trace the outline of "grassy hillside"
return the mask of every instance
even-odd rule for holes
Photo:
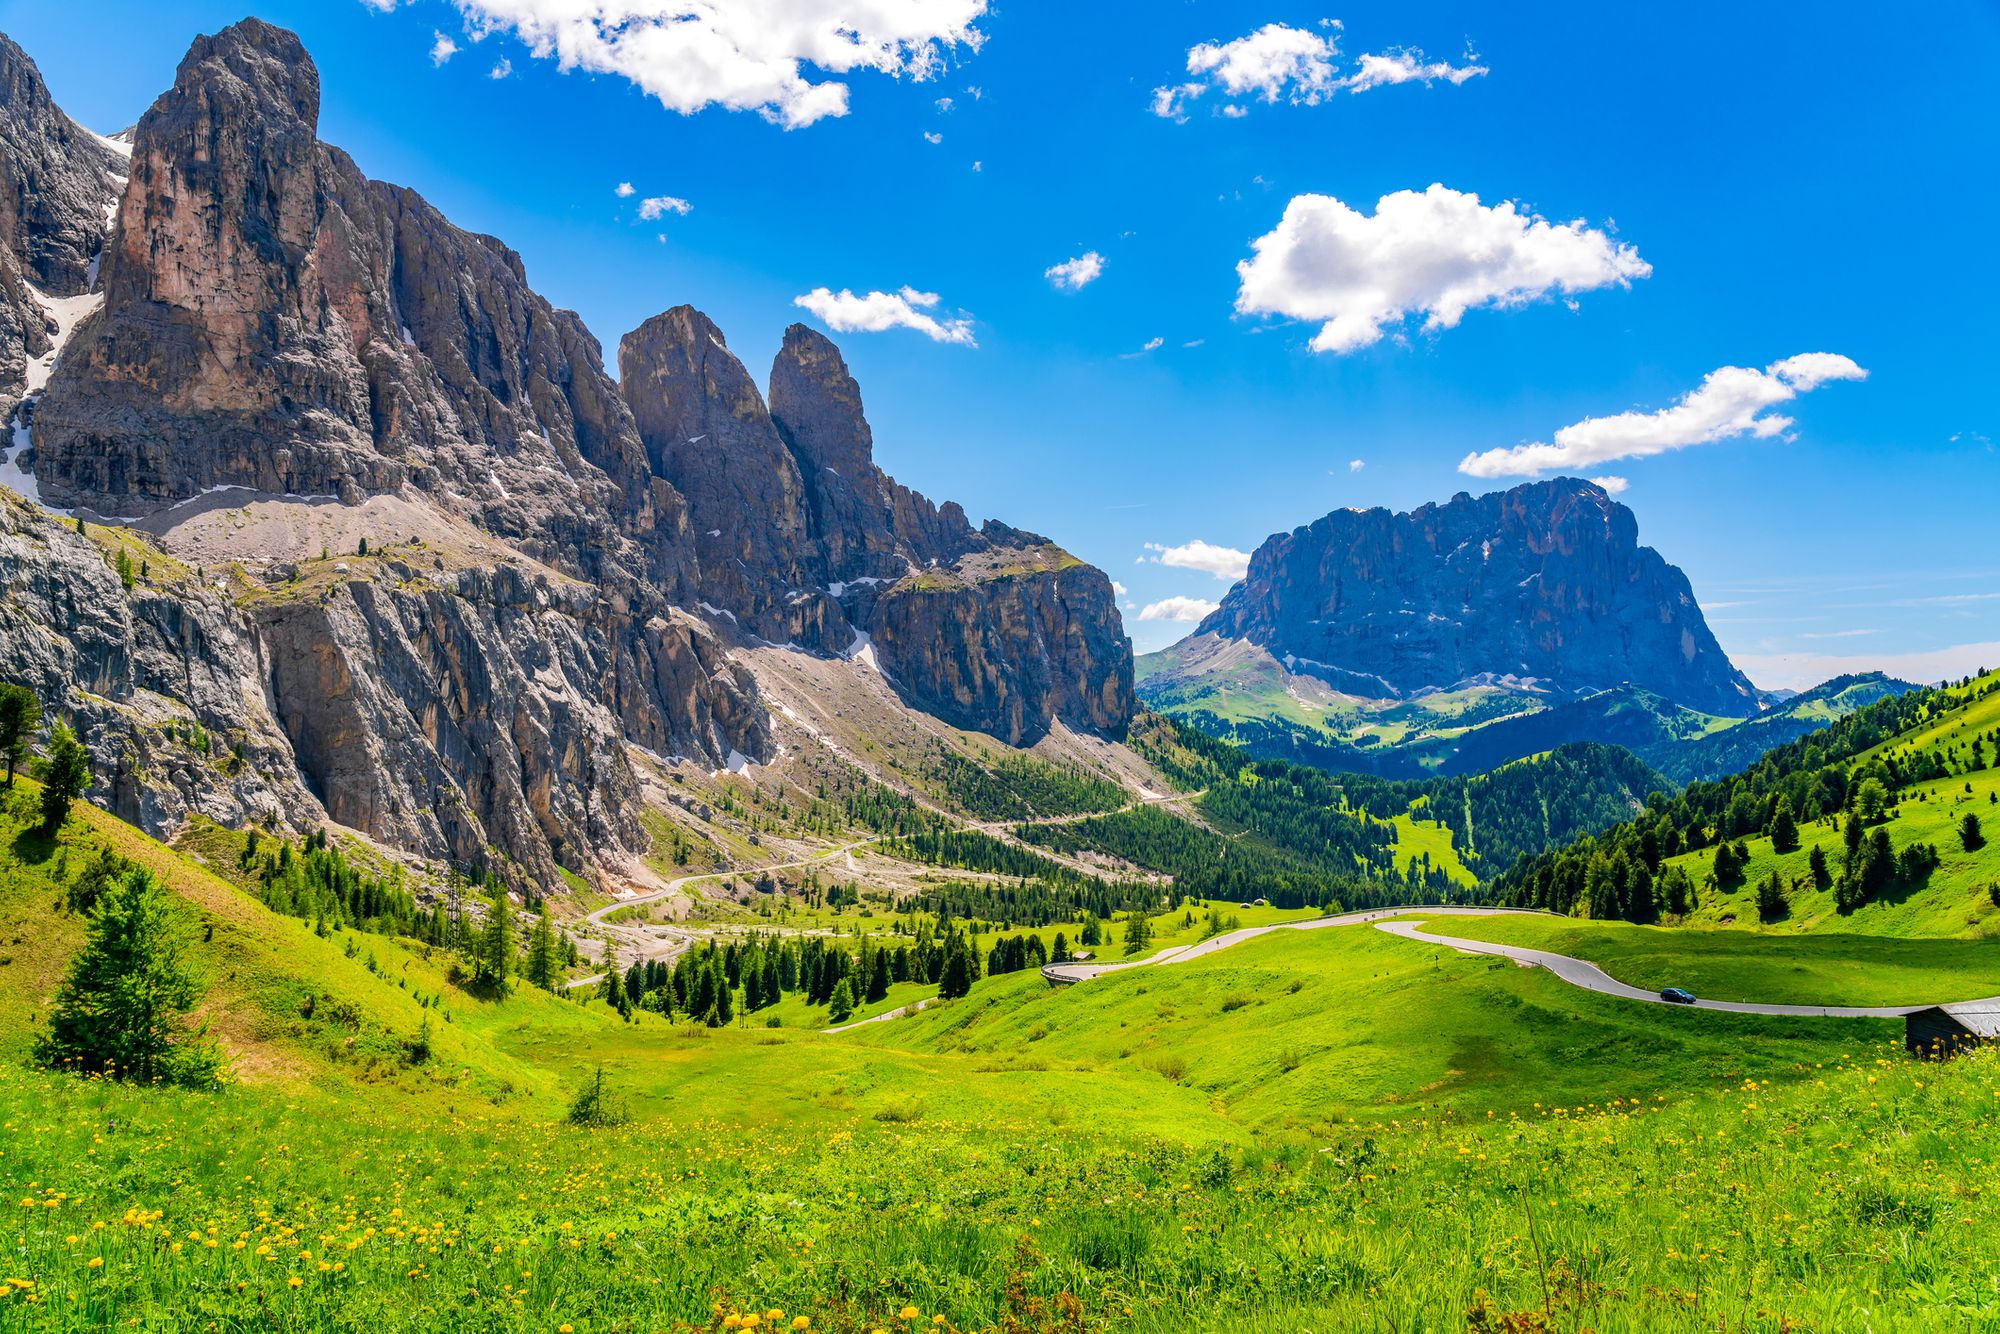
[[[1779,1021],[1634,1005],[1580,991],[1538,970],[1403,940],[1363,925],[1265,936],[1191,962],[1114,973],[1074,987],[1052,988],[1035,976],[990,979],[964,1001],[854,1034],[872,1045],[972,1056],[1020,1069],[1149,1074],[1169,1086],[1195,1090],[1228,1121],[1269,1129],[1385,1119],[1413,1106],[1447,1106],[1471,1114],[1528,1110],[1534,1102],[1571,1103],[1676,1091],[1751,1076],[1782,1081],[1900,1029],[1873,1021]]]
[[[1991,1058],[1918,1068],[1853,1031],[1847,1044],[1786,1080],[1696,1078],[1655,1097],[1613,1081],[1606,1094],[1567,1100],[1548,1090],[1517,1114],[1441,1115],[1413,1107],[1397,1119],[1284,1133],[1239,1146],[1207,1137],[1203,1098],[1149,1074],[1162,1118],[1152,1134],[1101,1121],[1082,1083],[1031,1118],[1008,1106],[946,1113],[922,1084],[871,1115],[835,1107],[813,1122],[763,1119],[768,1086],[805,1066],[805,1043],[730,1046],[727,1094],[637,1112],[623,1129],[555,1127],[520,1103],[415,1120],[409,1105],[351,1095],[315,1099],[309,1119],[288,1093],[250,1086],[214,1095],[122,1088],[0,1067],[0,1164],[20,1197],[0,1323],[56,1328],[167,1327],[524,1331],[741,1328],[753,1310],[762,1328],[1031,1331],[1348,1328],[1675,1330],[1852,1328],[1904,1331],[1983,1327],[2000,1313],[1980,1260],[2000,1238],[2000,1205],[1987,1187],[2000,1156],[2000,1069]],[[824,1044],[840,1060],[822,1081],[880,1077],[855,1050]]]
[[[80,803],[54,841],[39,832],[38,787],[24,776],[0,801],[0,1062],[23,1061],[57,989],[68,957],[82,941],[84,922],[64,903],[70,886],[99,852],[109,851],[153,872],[174,896],[179,925],[208,993],[202,1015],[226,1049],[234,1079],[296,1089],[377,1088],[398,1096],[553,1104],[559,1090],[546,1072],[505,1055],[488,1040],[492,1004],[467,995],[449,982],[447,957],[379,935],[339,930],[321,938],[309,924],[278,914],[209,870],[102,811]],[[576,1008],[550,997],[530,995],[511,1003],[520,1014],[563,1015]],[[427,1023],[431,1056],[415,1061],[409,1049]]]
[[[1588,916],[1647,921],[1669,916],[1699,926],[1917,937],[1988,936],[2000,922],[2000,839],[1980,833],[1969,846],[1962,834],[1968,815],[2000,836],[2000,676],[1992,673],[1952,689],[1889,695],[1822,730],[1772,751],[1743,773],[1659,799],[1640,818],[1516,866],[1496,886],[1507,902]],[[1850,837],[1864,845],[1850,855]]]
[[[2000,1240],[2000,1210],[1986,1186],[2000,1157],[2000,1072],[1990,1059],[1909,1067],[1892,1023],[1770,1020],[1620,1004],[1512,965],[1348,926],[1274,935],[1193,961],[1053,990],[1034,972],[981,979],[968,998],[833,1037],[795,997],[726,1029],[613,1013],[525,989],[484,1001],[454,987],[447,952],[283,918],[197,863],[85,808],[52,844],[29,830],[27,782],[0,809],[0,1127],[0,1168],[16,1200],[0,1328],[597,1331],[775,1328],[1045,1332],[1374,1327],[1633,1331],[1842,1326],[1864,1304],[1877,1331],[1932,1329],[2000,1316],[1973,1263]],[[213,1094],[127,1087],[28,1070],[25,1040],[81,930],[57,905],[81,861],[106,846],[151,867],[169,884],[210,990],[204,1009],[233,1054],[237,1081]],[[569,1097],[602,1071],[619,1125],[591,1130],[567,1122]],[[1156,947],[1198,940],[1211,925],[1192,908],[1156,920]],[[408,1039],[433,1018],[433,1057],[412,1062]],[[1298,920],[1300,912],[1225,908],[1248,922]]]

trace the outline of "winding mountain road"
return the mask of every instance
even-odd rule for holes
[[[1626,1000],[1699,1009],[1772,1016],[1854,1018],[1896,1018],[1949,1001],[1931,1001],[1901,1006],[1821,1006],[1698,999],[1690,1005],[1663,1000],[1658,992],[1622,983],[1593,963],[1548,951],[1437,934],[1423,930],[1429,921],[1387,920],[1414,916],[1489,916],[1521,913],[1528,910],[1472,907],[1382,909],[1234,931],[1185,947],[1167,950],[1143,960],[1125,962],[1052,964],[1042,969],[1043,976],[1059,986],[1078,983],[1128,968],[1171,965],[1206,956],[1257,937],[1279,931],[1301,931],[1371,923],[1384,932],[1415,941],[1449,947],[1466,953],[1502,957],[1543,969],[1572,986]]]

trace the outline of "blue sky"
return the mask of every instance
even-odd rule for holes
[[[1123,584],[1136,646],[1160,648],[1190,627],[1139,613],[1171,598],[1214,602],[1226,579],[1145,557],[1194,541],[1239,551],[1339,506],[1411,506],[1517,481],[1462,473],[1467,456],[1570,439],[1557,471],[1623,478],[1645,540],[1687,571],[1723,643],[1761,685],[1801,685],[1840,669],[1880,664],[1925,678],[2000,660],[2000,401],[1996,335],[2000,9],[1984,2],[1925,5],[1921,22],[1874,7],[1546,5],[1524,15],[1495,7],[1207,3],[987,4],[980,0],[715,0],[709,59],[606,46],[599,71],[565,71],[521,41],[521,24],[558,23],[580,0],[271,0],[255,12],[301,32],[323,71],[322,133],[374,176],[414,186],[464,226],[504,237],[551,300],[580,311],[605,344],[664,307],[688,301],[712,314],[759,379],[806,294],[926,292],[937,338],[909,328],[836,334],[863,387],[882,463],[908,485],[1054,537]],[[242,17],[244,3],[0,0],[0,25],[34,55],[66,110],[99,131],[127,126],[166,85],[191,36]],[[875,58],[897,69],[771,71],[789,29],[833,14],[888,39],[934,37]],[[1386,84],[1362,58],[1419,50],[1433,77]],[[1044,273],[1094,252],[1099,276],[1070,291]],[[1743,368],[1673,415],[1571,425],[1668,409],[1725,367]],[[1450,288],[1471,296],[1462,317],[1431,328]],[[1646,458],[1612,453],[1719,435]],[[662,0],[611,0],[641,17]]]

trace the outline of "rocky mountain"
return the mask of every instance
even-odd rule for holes
[[[0,419],[10,418],[24,397],[38,387],[59,326],[49,300],[82,296],[88,291],[125,168],[121,151],[76,125],[56,106],[35,64],[13,41],[0,33]]]
[[[1613,690],[1640,692],[1700,715],[1739,719],[1758,711],[1756,691],[1716,643],[1684,575],[1638,539],[1635,515],[1591,482],[1559,478],[1398,514],[1384,509],[1336,511],[1305,527],[1271,537],[1253,554],[1247,575],[1183,643],[1142,663],[1144,697],[1158,705],[1259,734],[1239,739],[1318,761],[1384,769],[1368,752],[1427,746],[1426,768],[1447,763],[1468,732]],[[1563,729],[1559,741],[1616,739],[1585,727]],[[1513,757],[1481,752],[1484,768]],[[1585,707],[1578,719],[1621,712]]]
[[[75,229],[76,208],[14,204],[3,263],[43,262],[79,292],[66,320],[22,327],[21,347],[54,362],[44,390],[22,408],[0,482],[98,522],[77,530],[27,502],[0,506],[0,679],[27,680],[117,764],[101,797],[154,830],[196,815],[308,825],[325,815],[393,845],[548,887],[625,861],[646,847],[631,749],[718,766],[773,757],[772,718],[736,648],[784,643],[807,655],[866,657],[914,709],[1024,745],[1059,725],[1118,736],[1133,711],[1130,655],[1107,579],[1040,538],[932,505],[877,470],[858,390],[832,343],[802,327],[788,332],[766,401],[706,316],[677,307],[625,338],[616,381],[582,321],[532,290],[519,257],[498,240],[458,229],[412,191],[372,180],[318,135],[319,75],[295,35],[253,18],[198,40],[132,134],[130,163],[56,111],[31,64],[6,46],[8,162],[21,199],[89,204],[95,232]],[[123,586],[108,565],[121,552],[145,577]]]

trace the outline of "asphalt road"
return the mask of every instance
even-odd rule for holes
[[[1560,980],[1583,989],[1632,1001],[1671,1005],[1656,992],[1622,983],[1592,963],[1553,952],[1435,934],[1421,929],[1430,923],[1386,920],[1414,916],[1481,916],[1521,913],[1521,909],[1466,907],[1390,908],[1233,931],[1190,946],[1167,950],[1143,960],[1051,965],[1042,970],[1045,977],[1058,984],[1080,983],[1108,973],[1135,967],[1164,966],[1199,958],[1275,931],[1299,931],[1373,923],[1378,930],[1420,942],[1450,947],[1466,953],[1504,957],[1526,965],[1544,968]],[[1689,1008],[1773,1016],[1856,1018],[1895,1018],[1945,1002],[1935,1000],[1900,1006],[1823,1006],[1725,1001],[1698,999]]]

